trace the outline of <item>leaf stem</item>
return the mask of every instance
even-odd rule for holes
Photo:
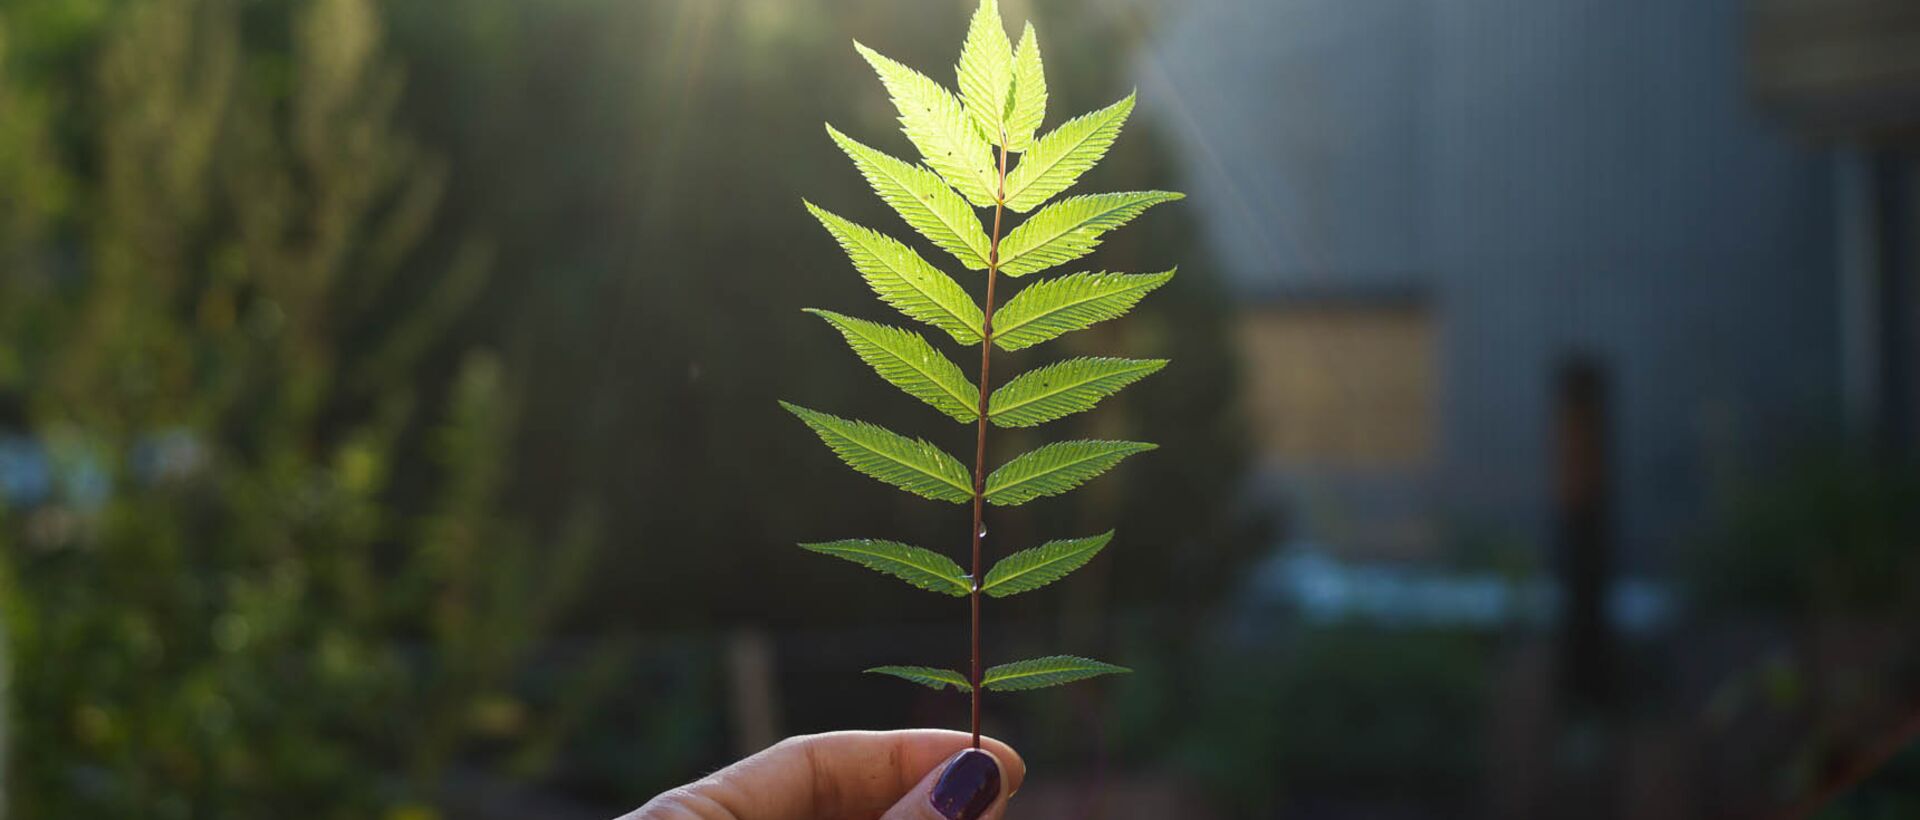
[[[971,731],[973,748],[980,749],[981,701],[983,687],[980,621],[984,492],[986,476],[986,448],[995,291],[999,261],[998,255],[1006,196],[1008,150],[1006,133],[1003,127],[999,140],[998,181],[995,196],[994,219],[988,257],[987,285],[983,315],[976,446],[973,481],[972,522],[972,561],[970,603],[971,615],[970,635]]]

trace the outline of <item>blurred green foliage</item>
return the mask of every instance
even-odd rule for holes
[[[1805,446],[1782,465],[1730,489],[1729,499],[1710,533],[1689,556],[1686,579],[1702,605],[1715,610],[1759,612],[1780,616],[1913,615],[1920,613],[1920,549],[1920,471],[1875,449],[1844,443]]]
[[[384,50],[383,23],[368,0],[315,0],[267,5],[201,0],[112,4],[85,33],[41,3],[0,18],[6,40],[71,43],[71,51],[0,62],[0,185],[0,399],[6,432],[47,457],[54,480],[48,496],[7,512],[3,528],[13,747],[7,797],[19,817],[428,817],[448,768],[479,749],[533,769],[509,750],[540,741],[544,722],[515,693],[516,676],[585,565],[591,534],[583,525],[557,533],[532,531],[499,506],[515,422],[511,376],[494,356],[451,349],[443,342],[487,277],[485,246],[468,242],[439,262],[419,252],[444,189],[445,164],[411,144],[394,122],[402,76]],[[458,363],[444,379],[422,368],[436,357]],[[399,287],[401,269],[433,271]]]
[[[1183,705],[1184,720],[1158,733],[1176,766],[1197,778],[1237,816],[1275,816],[1291,800],[1370,794],[1383,801],[1416,801],[1424,805],[1471,806],[1482,778],[1491,692],[1486,670],[1494,655],[1483,637],[1432,630],[1401,631],[1345,625],[1301,630],[1284,644],[1259,647],[1219,647],[1207,656],[1204,681]]]

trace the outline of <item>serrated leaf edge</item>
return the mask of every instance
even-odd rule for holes
[[[1080,195],[1050,202],[1002,238],[999,271],[1005,275],[1017,278],[1073,261],[1097,249],[1104,235],[1123,226],[1152,207],[1183,199],[1185,194],[1167,191],[1130,191]],[[1024,245],[1014,242],[1029,230],[1040,232],[1054,209],[1066,210],[1086,201],[1111,198],[1112,202],[1102,209],[1060,226],[1049,228],[1035,240],[1026,240]],[[1081,239],[1087,247],[1065,259],[1027,264],[1021,263],[1082,232],[1089,232]],[[1136,212],[1115,224],[1095,229],[1088,227],[1112,216],[1130,210]],[[1009,244],[1016,249],[1007,253]]]
[[[895,351],[873,337],[867,331],[877,328],[898,332],[917,340],[925,347],[924,352],[946,364],[957,375],[960,369],[919,335],[910,331],[822,309],[807,308],[804,312],[821,317],[845,337],[856,336],[889,358],[902,363],[954,401],[954,406],[947,407],[914,394],[905,386],[886,378],[876,363],[867,362],[882,378],[909,395],[926,403],[933,408],[962,423],[970,423],[978,420],[977,393],[965,390],[955,392],[956,385],[950,383],[932,370],[927,362],[914,360]],[[972,387],[961,374],[961,384]],[[867,360],[855,347],[856,357]],[[853,338],[847,338],[849,346],[853,346]]]
[[[1019,213],[1026,213],[1044,204],[1054,196],[1073,187],[1085,171],[1075,175],[1059,188],[1034,201],[1026,201],[1025,195],[1032,186],[1046,179],[1049,173],[1070,159],[1084,146],[1105,136],[1108,147],[1101,149],[1088,165],[1088,171],[1102,159],[1135,108],[1137,91],[1110,105],[1064,122],[1052,131],[1033,140],[1021,162],[1009,175],[1005,200],[1007,207]],[[1090,128],[1070,145],[1066,146],[1043,168],[1036,168],[1034,149],[1054,135],[1064,133],[1088,120],[1104,116],[1112,117],[1111,122],[1104,122]]]
[[[952,560],[933,551],[900,542],[878,539],[843,539],[835,541],[799,543],[799,547],[808,551],[841,559],[895,578],[917,588],[956,597],[967,597],[972,592],[972,586],[963,570]],[[949,584],[951,588],[931,589],[889,570],[870,565],[849,557],[849,554],[900,564]],[[932,566],[890,554],[844,546],[850,544],[870,544],[877,542],[904,548],[908,555],[937,559]]]
[[[949,686],[953,687],[956,691],[967,692],[973,688],[963,675],[952,670],[921,666],[908,666],[890,665],[866,669],[863,673],[886,675],[940,691]]]
[[[779,405],[797,417],[824,440],[824,434],[815,417],[822,417],[845,424],[868,427],[927,450],[957,464],[958,460],[936,446],[922,439],[908,437],[871,423],[844,418],[781,401]],[[947,498],[928,496],[881,479],[876,479],[909,493],[934,500],[952,503],[966,503],[972,500],[972,487],[966,482],[958,482],[918,465],[863,445],[863,448],[888,461],[931,479],[940,485],[959,491],[964,497]],[[849,466],[857,472],[866,473],[850,463]],[[828,430],[838,436],[847,437],[841,432]],[[846,461],[836,450],[836,457]],[[835,449],[828,443],[830,451]]]
[[[1011,554],[1000,560],[985,574],[981,588],[981,592],[997,599],[1041,588],[1064,578],[1065,574],[1060,577],[1033,587],[1009,591],[995,591],[1015,582],[1022,578],[1064,563],[1078,562],[1066,570],[1068,574],[1089,562],[1110,544],[1115,532],[1111,530],[1103,534],[1081,538],[1058,539],[1036,547]],[[1061,554],[1043,563],[1022,569],[1018,573],[996,578],[1000,569],[1025,556],[1040,554],[1057,547],[1084,543],[1083,548]]]
[[[969,252],[965,256],[932,235],[925,238],[952,254],[966,269],[985,270],[988,266],[987,255],[991,241],[973,214],[970,203],[936,172],[929,168],[900,159],[850,137],[827,124],[826,131],[865,178],[869,166],[904,191],[911,192],[911,181],[902,178],[900,171],[923,171],[941,188],[949,192],[961,206],[969,209],[967,221],[958,226],[949,220],[944,212],[930,203],[922,203],[921,207],[947,230],[952,239]],[[880,161],[868,161],[854,149],[860,149],[875,155]],[[887,195],[869,178],[869,182],[883,201],[887,201]],[[890,201],[889,205],[912,225],[909,216]],[[908,195],[918,203],[919,198]]]
[[[856,223],[804,199],[803,203],[828,232],[881,300],[908,317],[942,330],[958,343],[969,346],[980,343],[984,321],[980,308],[958,283],[911,248],[883,233]],[[858,245],[865,254],[875,257],[884,268],[905,287],[934,309],[931,313],[939,315],[941,320],[915,316],[902,306],[879,290],[864,271],[859,271],[859,264],[848,244]],[[926,288],[883,255],[867,247],[866,243],[841,239],[843,232],[851,236],[868,238],[897,247],[925,266],[937,278]],[[951,292],[943,295],[935,292],[942,281],[951,286]],[[958,310],[947,301],[957,298],[970,312]]]
[[[982,675],[982,689],[1008,691],[1018,691],[1050,687],[1111,674],[1131,674],[1131,669],[1079,656],[1069,655],[1056,655],[1022,660],[990,667]],[[1004,686],[1008,681],[1050,675],[1083,673],[1087,673],[1076,679],[1027,687],[1016,686],[1011,688]],[[1016,674],[1009,674],[1009,670],[1024,665],[1038,664],[1045,662],[1070,662],[1078,665],[1070,668],[1032,671],[1022,669]]]
[[[1158,445],[1144,442],[1092,440],[1072,440],[1047,444],[1009,460],[988,476],[984,495],[987,502],[1001,507],[1010,504],[994,500],[996,496],[1003,495],[1012,489],[1093,461],[1114,457],[1115,463],[1133,455],[1157,449]],[[1102,445],[1124,445],[1107,449],[1100,452],[1079,457],[1074,461],[1050,467],[1045,471],[1021,478],[1019,482],[995,486],[993,476],[1024,459],[1034,457],[1050,449],[1089,444]],[[1032,498],[1048,497],[1062,494],[1081,485],[1077,484],[1072,487],[1055,492],[1041,493]]]
[[[1163,369],[1169,361],[1165,359],[1131,359],[1107,357],[1078,357],[1050,364],[1017,375],[995,390],[989,401],[989,419],[999,426],[1010,428],[1032,427],[1092,409],[1100,402],[1121,390]],[[1022,408],[1057,397],[1073,390],[1107,379],[1125,379],[1122,383],[1107,392],[1094,396],[1087,407],[1032,422],[1016,423],[1002,421],[1003,416],[1012,414]],[[1018,404],[995,408],[995,399],[1021,385],[1023,379],[1044,378],[1047,373],[1089,363],[1132,365],[1128,368],[1112,370],[1083,377],[1077,382],[1026,398]]]
[[[1045,343],[1061,336],[1126,314],[1148,294],[1162,286],[1173,278],[1178,269],[1174,268],[1164,272],[1149,274],[1132,274],[1109,272],[1083,272],[1042,280],[1019,292],[996,312],[996,331],[993,341],[997,347],[1010,352]],[[1131,284],[1127,289],[1081,298],[1054,306],[1016,324],[1005,324],[1001,318],[1029,291],[1043,286],[1064,283],[1077,277],[1126,277]],[[1023,328],[1049,316],[1100,300],[1122,298],[1137,290],[1141,296],[1114,316],[1096,320],[1080,327],[1064,331],[1032,341],[1022,342],[1006,342]]]

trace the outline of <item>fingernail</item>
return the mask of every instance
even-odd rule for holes
[[[999,795],[1000,785],[1000,773],[997,761],[989,754],[976,748],[961,754],[950,763],[932,789],[930,799],[932,807],[948,820],[976,820],[983,815]]]

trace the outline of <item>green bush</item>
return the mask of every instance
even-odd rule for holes
[[[486,278],[486,252],[475,242],[445,265],[420,258],[444,180],[444,167],[394,128],[402,75],[382,54],[381,22],[369,0],[305,0],[290,5],[161,0],[101,6],[97,31],[72,39],[85,70],[38,76],[0,57],[0,183],[21,196],[0,197],[0,431],[47,457],[53,480],[45,497],[25,500],[0,519],[10,689],[9,809],[18,817],[429,817],[447,767],[480,755],[525,769],[538,766],[545,726],[514,690],[518,672],[585,563],[590,532],[534,533],[499,511],[513,421],[508,374],[494,357],[441,343]]]

